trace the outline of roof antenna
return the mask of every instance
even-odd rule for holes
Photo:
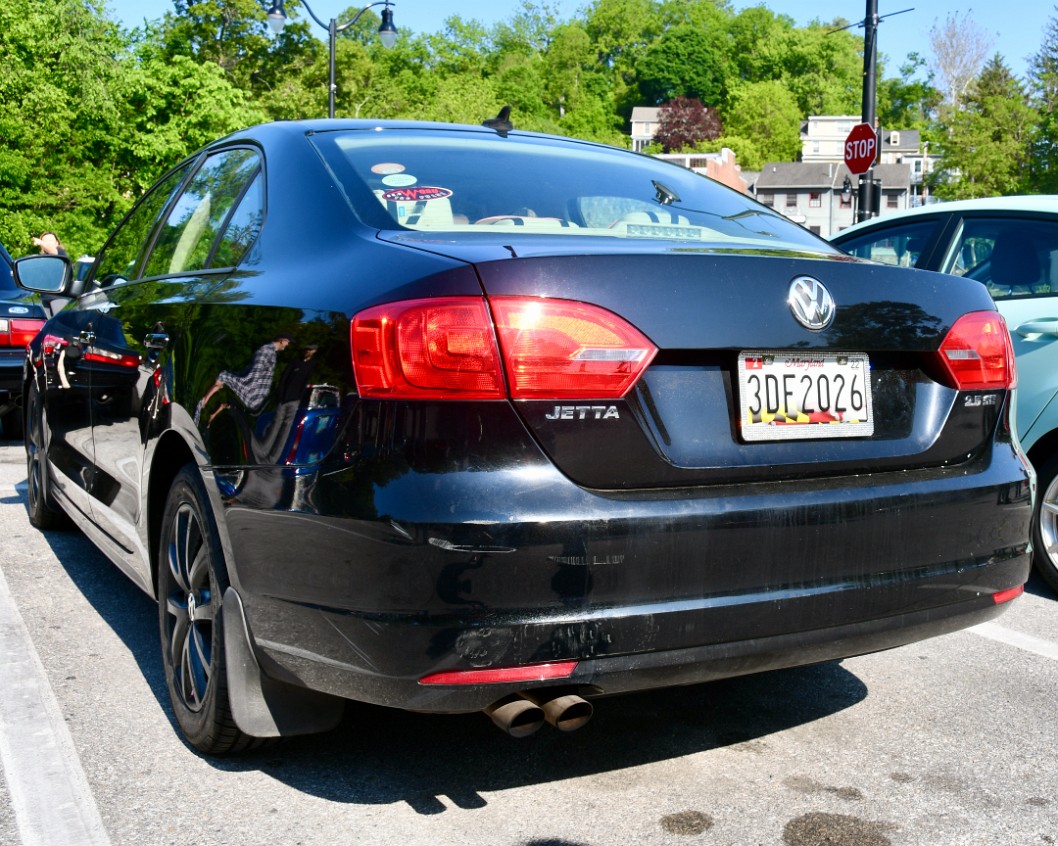
[[[508,105],[503,107],[495,118],[490,118],[483,121],[482,125],[488,128],[493,129],[502,137],[507,137],[508,132],[514,129],[514,125],[509,119],[511,110],[511,106]]]
[[[662,183],[656,180],[651,180],[655,190],[655,199],[661,205],[669,205],[673,203],[678,203],[681,201],[679,196],[671,189]]]

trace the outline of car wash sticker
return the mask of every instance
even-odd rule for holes
[[[381,197],[388,202],[420,202],[451,197],[453,193],[450,189],[430,186],[410,186],[394,188],[385,191]]]
[[[410,174],[401,173],[384,176],[381,180],[382,184],[388,187],[405,187],[413,185],[418,181],[416,177]]]

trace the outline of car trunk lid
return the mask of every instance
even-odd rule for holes
[[[544,256],[478,264],[478,272],[488,298],[533,296],[586,302],[612,312],[634,326],[659,348],[655,358],[630,392],[620,399],[516,400],[519,413],[558,467],[577,482],[593,488],[616,489],[789,478],[802,478],[952,464],[964,461],[987,446],[1005,401],[1006,388],[973,392],[969,400],[947,380],[937,352],[952,326],[967,312],[993,310],[984,288],[966,280],[831,257],[784,253],[660,249],[635,253],[585,256]],[[813,387],[803,367],[836,366],[838,377],[859,360],[867,382],[858,388],[868,395],[870,426],[845,435],[840,424],[803,426],[783,417],[798,409],[777,407],[773,394],[764,398],[773,417],[749,437],[746,368],[766,358],[768,372],[801,361],[794,389]],[[822,329],[807,328],[794,314],[791,291],[800,279],[823,286],[834,299],[833,320]]]

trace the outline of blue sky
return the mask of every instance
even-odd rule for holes
[[[887,75],[894,75],[908,53],[916,50],[926,58],[930,56],[928,32],[936,24],[943,24],[948,14],[970,15],[983,30],[996,34],[992,52],[999,52],[1016,75],[1025,76],[1028,58],[1039,50],[1048,21],[1057,14],[1054,0],[1019,0],[1015,3],[982,2],[975,6],[950,0],[878,0],[879,14],[886,17],[879,27],[879,52],[888,57]],[[506,19],[522,8],[522,0],[460,0],[450,3],[439,3],[435,0],[395,0],[395,24],[418,33],[439,31],[448,15],[458,14],[465,19],[476,19],[487,24]],[[853,22],[862,21],[866,8],[865,0],[763,0],[733,0],[736,9],[762,4],[776,12],[789,15],[799,26],[817,18],[828,21],[839,15]],[[143,20],[156,18],[173,8],[171,0],[108,0],[107,7],[127,28],[140,24]],[[326,20],[353,6],[341,0],[312,0],[312,8],[321,19]],[[547,0],[562,17],[570,17],[584,4],[582,0]],[[905,9],[913,10],[900,14],[892,14]],[[321,28],[318,35],[326,37]]]

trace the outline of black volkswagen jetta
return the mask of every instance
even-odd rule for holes
[[[109,238],[85,283],[72,282],[64,259],[31,256],[15,263],[21,284],[40,293],[75,297],[33,340],[24,372],[30,520],[43,529],[64,511],[159,604],[161,650],[176,718],[191,744],[209,753],[240,751],[259,738],[323,730],[337,723],[345,698],[427,712],[484,711],[512,735],[528,734],[546,719],[564,730],[584,724],[596,696],[825,661],[904,644],[990,619],[1020,592],[1028,573],[1032,475],[1007,423],[1015,375],[1008,334],[985,289],[970,280],[859,262],[739,193],[676,166],[588,142],[479,127],[388,122],[323,121],[264,125],[221,139],[166,173]]]

